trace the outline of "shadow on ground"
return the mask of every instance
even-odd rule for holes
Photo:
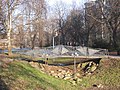
[[[9,89],[7,85],[5,83],[1,78],[0,76],[0,90],[9,90]]]

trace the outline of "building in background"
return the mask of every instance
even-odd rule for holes
[[[89,46],[92,46],[94,43],[94,41],[108,39],[108,35],[109,37],[108,32],[108,31],[106,27],[106,25],[103,20],[104,20],[102,12],[103,13],[105,9],[103,6],[102,8],[100,4],[97,0],[95,1],[89,1],[84,4],[85,6],[85,27],[87,31],[88,39],[87,43],[88,42],[89,42]],[[106,4],[105,0],[103,4]]]

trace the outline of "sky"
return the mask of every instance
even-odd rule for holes
[[[55,3],[61,1],[69,5],[72,5],[72,2],[76,2],[76,4],[81,4],[82,5],[83,4],[85,0],[47,0],[50,6],[54,5]]]
[[[61,0],[63,2],[64,2],[68,4],[72,4],[73,1],[77,2],[78,3],[84,0]],[[49,4],[52,5],[56,2],[58,1],[59,3],[60,0],[49,0]]]
[[[78,5],[84,5],[85,2],[90,1],[96,1],[94,0],[45,0],[48,1],[49,5],[51,6],[55,4],[55,3],[60,1],[64,2],[69,5],[72,5],[73,1],[74,2]]]

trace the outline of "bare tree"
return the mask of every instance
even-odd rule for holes
[[[65,24],[63,28],[65,36],[65,43],[68,45],[79,45],[83,44],[85,39],[84,34],[84,18],[82,12],[83,14],[83,12],[77,9],[73,9],[70,14],[70,15],[67,16],[67,19]]]
[[[106,25],[107,29],[109,30],[110,36],[110,45],[111,43],[116,50],[118,47],[118,42],[117,44],[118,40],[118,36],[117,33],[120,32],[119,30],[120,28],[120,8],[119,10],[120,6],[120,1],[118,0],[107,0],[103,1],[105,0],[101,0],[97,2],[100,4],[101,8],[103,8],[103,9],[101,13],[103,17],[103,20]]]
[[[12,52],[11,51],[11,39],[12,25],[13,20],[12,17],[13,11],[14,11],[20,2],[18,1],[20,0],[5,0],[3,1],[2,2],[2,9],[6,19],[5,18],[5,22],[4,22],[6,26],[7,31],[8,45],[8,53],[10,56]]]
[[[2,39],[6,37],[6,33],[5,24],[4,26],[5,19],[2,8],[2,1],[0,1],[0,39]]]
[[[90,17],[92,16],[97,18],[97,13],[96,15],[97,11],[97,8],[95,6],[95,2],[89,2],[85,3],[85,14],[84,15],[85,25],[86,37],[85,44],[87,47],[92,46],[93,42],[92,42],[94,38],[95,41],[96,37],[95,38],[94,35],[95,33],[95,37],[96,35],[98,38],[97,33],[99,36],[98,31],[96,34],[96,28],[97,30],[98,26],[99,22],[98,22],[92,18]],[[97,25],[97,28],[96,27]]]
[[[31,42],[30,44],[33,49],[35,45],[35,44],[41,47],[43,45],[43,41],[44,33],[43,35],[44,31],[44,23],[46,11],[46,5],[44,0],[33,0],[29,1],[29,0],[25,3],[25,6],[26,10],[25,8],[26,13],[25,11],[26,16],[24,16],[28,19],[26,19],[26,23],[28,31],[30,41],[29,39],[30,43]],[[37,39],[37,43],[36,41]]]
[[[92,13],[88,13],[87,11],[87,18],[88,16],[90,20],[89,21],[93,22],[91,23],[95,22],[94,26],[92,27],[96,26],[98,27],[94,28],[99,30],[96,32],[98,35],[101,35],[102,39],[105,40],[105,38],[107,42],[108,40],[111,46],[112,44],[113,48],[117,49],[118,47],[118,42],[119,42],[118,38],[118,34],[120,26],[120,16],[119,12],[120,13],[119,9],[120,5],[120,1],[118,0],[98,0],[94,2],[89,2],[93,5],[91,5],[93,8]],[[89,10],[92,7],[88,7]],[[97,33],[100,31],[102,33]],[[96,10],[94,9],[97,8]],[[99,25],[96,25],[97,24]]]
[[[64,43],[65,41],[65,35],[63,31],[63,26],[64,28],[63,24],[64,25],[66,19],[65,19],[68,14],[69,14],[68,11],[67,6],[66,8],[67,5],[61,1],[60,2],[56,2],[54,9],[55,7],[55,12],[54,10],[55,14],[54,12],[55,16],[53,16],[57,18],[55,19],[57,24],[58,40],[58,44],[66,44]]]

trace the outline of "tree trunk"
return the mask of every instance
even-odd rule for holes
[[[8,39],[8,55],[11,55],[12,54],[11,47],[11,29],[9,27],[7,35]]]
[[[32,49],[34,49],[35,45],[36,34],[34,34],[32,41]]]
[[[113,30],[113,45],[116,50],[118,48],[117,41],[117,37],[116,30]]]
[[[8,29],[7,27],[8,31],[7,33],[8,45],[8,55],[10,56],[12,54],[11,47],[11,35],[12,23],[12,11],[10,11],[9,0],[8,1]]]

